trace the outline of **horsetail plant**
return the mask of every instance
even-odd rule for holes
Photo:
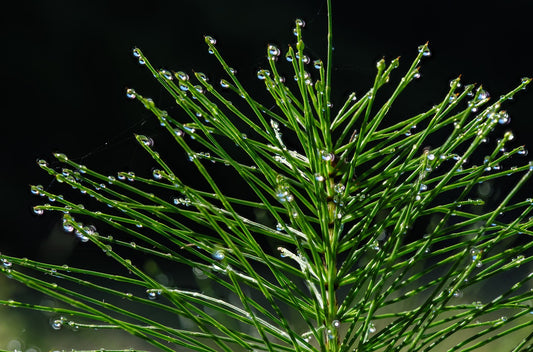
[[[121,170],[116,177],[102,174],[57,153],[58,164],[39,160],[40,167],[61,182],[88,196],[85,206],[38,185],[30,187],[33,194],[51,199],[49,203],[33,207],[36,214],[52,210],[63,214],[63,227],[84,242],[90,242],[125,269],[119,273],[50,264],[2,255],[2,273],[67,305],[50,307],[9,300],[0,301],[4,305],[56,313],[52,328],[124,330],[162,350],[229,351],[467,351],[488,349],[503,338],[509,351],[531,350],[533,316],[532,274],[522,272],[530,261],[533,199],[524,197],[519,191],[532,174],[532,163],[515,166],[526,152],[524,146],[512,147],[513,133],[507,132],[492,144],[487,137],[510,119],[501,106],[532,81],[524,77],[518,87],[493,102],[482,86],[461,85],[460,78],[454,79],[441,101],[426,111],[393,123],[389,110],[402,92],[420,76],[419,65],[430,52],[427,44],[419,46],[417,56],[396,84],[391,78],[399,66],[399,59],[378,61],[373,86],[358,99],[352,93],[338,109],[331,104],[332,42],[331,4],[328,0],[327,61],[309,59],[302,37],[305,22],[296,19],[294,30],[297,45],[289,46],[285,54],[273,44],[267,47],[268,67],[257,72],[276,105],[272,109],[254,99],[219,52],[214,37],[204,37],[209,51],[222,66],[227,76],[214,84],[203,74],[156,70],[138,47],[132,52],[173,98],[183,113],[172,115],[133,89],[127,89],[127,96],[144,104],[189,158],[201,181],[189,182],[169,164],[173,153],[158,151],[150,136],[134,136],[156,165],[149,178]],[[191,267],[197,281],[171,285],[144,265],[148,260],[180,269]],[[294,71],[286,81],[279,70],[278,59],[285,56]],[[499,195],[490,192],[502,178],[508,180]],[[239,180],[240,192],[223,181],[228,178]],[[379,96],[385,85],[394,85],[389,96]],[[486,289],[499,280],[498,289]]]

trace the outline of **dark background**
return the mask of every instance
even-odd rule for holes
[[[31,207],[41,201],[29,193],[29,184],[53,185],[53,181],[34,164],[37,158],[52,160],[51,152],[62,151],[77,161],[113,174],[117,171],[135,169],[139,150],[133,139],[133,132],[156,136],[162,132],[144,107],[125,98],[125,87],[132,87],[173,113],[171,102],[145,68],[138,65],[130,53],[134,46],[140,47],[156,67],[189,72],[193,69],[205,72],[217,82],[220,74],[216,60],[208,53],[202,36],[209,33],[218,40],[217,46],[228,62],[239,71],[238,76],[261,97],[263,88],[254,76],[258,68],[266,65],[265,48],[268,43],[276,43],[283,50],[293,39],[294,18],[302,18],[307,22],[304,38],[312,58],[325,57],[326,1],[256,1],[231,0],[227,1],[21,1],[5,6],[0,16],[2,104],[2,136],[0,185],[3,229],[0,235],[0,249],[2,253],[39,259],[68,260],[76,251],[77,243],[52,242],[51,237],[59,222],[59,216],[32,216]],[[449,80],[462,74],[463,83],[481,83],[495,98],[520,84],[520,77],[533,75],[532,24],[533,4],[526,1],[486,2],[377,2],[360,6],[357,1],[334,1],[334,104],[340,106],[342,97],[354,90],[362,94],[372,82],[377,60],[384,56],[389,60],[401,55],[401,72],[405,71],[416,54],[417,46],[429,40],[432,56],[422,62],[419,94],[405,105],[419,113],[437,102],[447,90]],[[510,126],[519,142],[532,149],[532,96],[530,90],[506,106],[513,120]],[[0,340],[0,349],[8,343]]]

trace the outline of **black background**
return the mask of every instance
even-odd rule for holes
[[[293,41],[292,30],[295,18],[302,18],[307,22],[304,38],[312,58],[325,57],[326,1],[254,1],[230,0],[226,1],[23,1],[9,4],[1,13],[1,30],[2,134],[0,188],[3,226],[0,236],[0,252],[7,254],[42,259],[68,260],[77,243],[66,245],[49,240],[60,216],[32,216],[31,207],[41,201],[29,193],[29,184],[42,184],[47,188],[53,181],[34,164],[37,157],[52,160],[51,152],[62,151],[73,159],[113,174],[117,171],[135,169],[140,148],[135,146],[132,133],[145,133],[156,138],[161,131],[143,107],[125,97],[125,87],[132,87],[173,112],[170,101],[145,68],[138,65],[130,53],[134,46],[139,46],[155,66],[189,72],[193,69],[205,72],[214,79],[220,78],[218,66],[213,56],[209,55],[202,36],[209,33],[218,40],[217,46],[228,62],[239,71],[239,77],[261,97],[263,88],[254,76],[257,69],[266,64],[265,51],[267,43],[277,43],[282,50]],[[487,2],[370,2],[334,1],[334,104],[351,91],[364,92],[372,82],[377,60],[383,57],[389,60],[401,55],[402,71],[406,70],[416,53],[417,46],[429,40],[432,56],[422,63],[420,84],[424,91],[411,100],[412,112],[419,112],[438,102],[447,89],[449,80],[461,74],[465,83],[481,83],[495,98],[517,86],[522,76],[533,76],[532,25],[533,4],[525,1]],[[533,106],[531,91],[526,91],[506,107],[513,119],[510,126],[519,142],[533,148],[531,136],[533,129],[531,110]]]

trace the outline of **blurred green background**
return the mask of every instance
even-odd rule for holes
[[[282,49],[293,42],[292,29],[295,18],[303,18],[307,24],[303,35],[311,58],[325,57],[326,1],[272,0],[265,2],[245,0],[211,1],[33,1],[5,3],[1,12],[1,81],[3,85],[1,171],[2,218],[4,227],[0,235],[0,249],[2,253],[49,261],[59,264],[97,260],[101,253],[79,243],[61,231],[58,215],[32,216],[30,208],[39,201],[29,193],[29,184],[49,185],[51,181],[34,163],[39,156],[49,160],[52,152],[62,151],[75,160],[111,173],[121,170],[135,170],[140,163],[131,149],[135,144],[132,134],[141,132],[153,136],[163,133],[152,117],[138,104],[133,104],[124,96],[125,88],[131,86],[171,110],[172,103],[145,69],[139,66],[130,53],[134,46],[140,47],[156,66],[174,70],[203,71],[216,80],[221,76],[215,59],[207,53],[202,35],[209,34],[218,39],[217,47],[254,94],[266,97],[262,84],[255,77],[256,70],[265,64],[266,43],[275,43]],[[448,81],[462,73],[464,83],[481,83],[495,97],[517,86],[522,76],[533,76],[532,27],[529,22],[533,7],[530,1],[511,1],[492,5],[475,2],[359,2],[333,0],[334,16],[334,106],[351,91],[362,92],[372,83],[376,61],[384,56],[389,60],[400,55],[404,70],[416,54],[417,46],[429,41],[433,56],[423,62],[422,75],[410,100],[402,102],[396,112],[414,113],[431,106],[447,91]],[[151,348],[129,336],[107,332],[91,333],[52,330],[47,314],[0,307],[0,349],[34,352],[56,349],[115,347]],[[510,125],[517,139],[532,149],[532,94],[528,92],[506,107],[513,119]],[[48,299],[0,276],[0,296],[44,305]],[[173,281],[188,280],[173,272]]]

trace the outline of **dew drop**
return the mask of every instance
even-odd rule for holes
[[[418,51],[420,54],[421,52],[423,56],[428,57],[432,54],[431,53],[429,47],[426,45],[421,45],[419,46],[418,47]]]
[[[73,232],[74,230],[74,226],[68,221],[64,221],[63,223],[63,227],[64,231],[69,232]]]
[[[136,98],[136,91],[134,89],[130,88],[129,88],[126,90],[126,94],[127,98],[133,99]]]
[[[212,255],[213,259],[218,260],[223,260],[225,257],[224,251],[220,249],[217,250],[212,253]]]
[[[296,26],[301,27],[301,28],[305,27],[305,21],[301,19],[296,19],[295,22]]]
[[[371,333],[371,334],[376,332],[376,328],[374,324],[375,323],[370,323],[368,329],[369,333]]]
[[[204,36],[204,38],[207,44],[214,45],[216,44],[216,39],[208,35]]]
[[[224,88],[229,88],[230,86],[228,82],[229,81],[224,80],[226,79],[221,79],[220,82],[221,87]]]
[[[175,76],[178,80],[183,81],[188,81],[189,79],[189,75],[186,73],[182,71],[179,71],[175,73]]]
[[[321,155],[322,160],[327,161],[332,161],[334,158],[334,154],[329,152],[325,150],[321,150],[320,153],[320,157]]]
[[[51,321],[51,327],[55,330],[60,330],[63,326],[63,318],[59,319],[55,319]]]
[[[293,58],[291,54],[289,53],[291,52],[287,52],[285,57],[288,62],[292,62],[293,60]]]
[[[33,207],[33,213],[37,215],[42,215],[44,212],[44,210],[40,208],[36,207]]]
[[[140,142],[146,146],[151,147],[154,145],[154,142],[152,138],[142,135],[138,135],[138,137],[137,137]]]
[[[162,70],[159,70],[159,75],[168,80],[172,80],[173,78],[172,74],[168,71],[164,69],[160,69]]]
[[[39,195],[43,189],[43,186],[39,185],[35,186],[31,186],[30,189],[31,193],[37,195]]]
[[[272,44],[269,44],[268,47],[268,55],[270,56],[274,56],[276,57],[280,55],[280,51],[278,47]]]
[[[320,60],[314,60],[313,63],[314,68],[318,70],[320,70],[323,66],[323,62]]]
[[[154,179],[158,180],[162,179],[163,176],[161,170],[158,169],[154,169],[153,171],[153,175]]]
[[[263,80],[270,76],[270,71],[266,70],[259,70],[257,73],[257,75],[258,79]]]
[[[327,332],[327,336],[329,340],[333,340],[334,338],[334,337],[333,333],[331,329],[328,329]]]
[[[12,263],[6,259],[4,258],[2,258],[1,263],[2,261],[2,265],[6,268],[10,268],[12,267]]]
[[[323,182],[325,178],[320,173],[319,175],[318,173],[314,175],[315,180],[319,182]]]

